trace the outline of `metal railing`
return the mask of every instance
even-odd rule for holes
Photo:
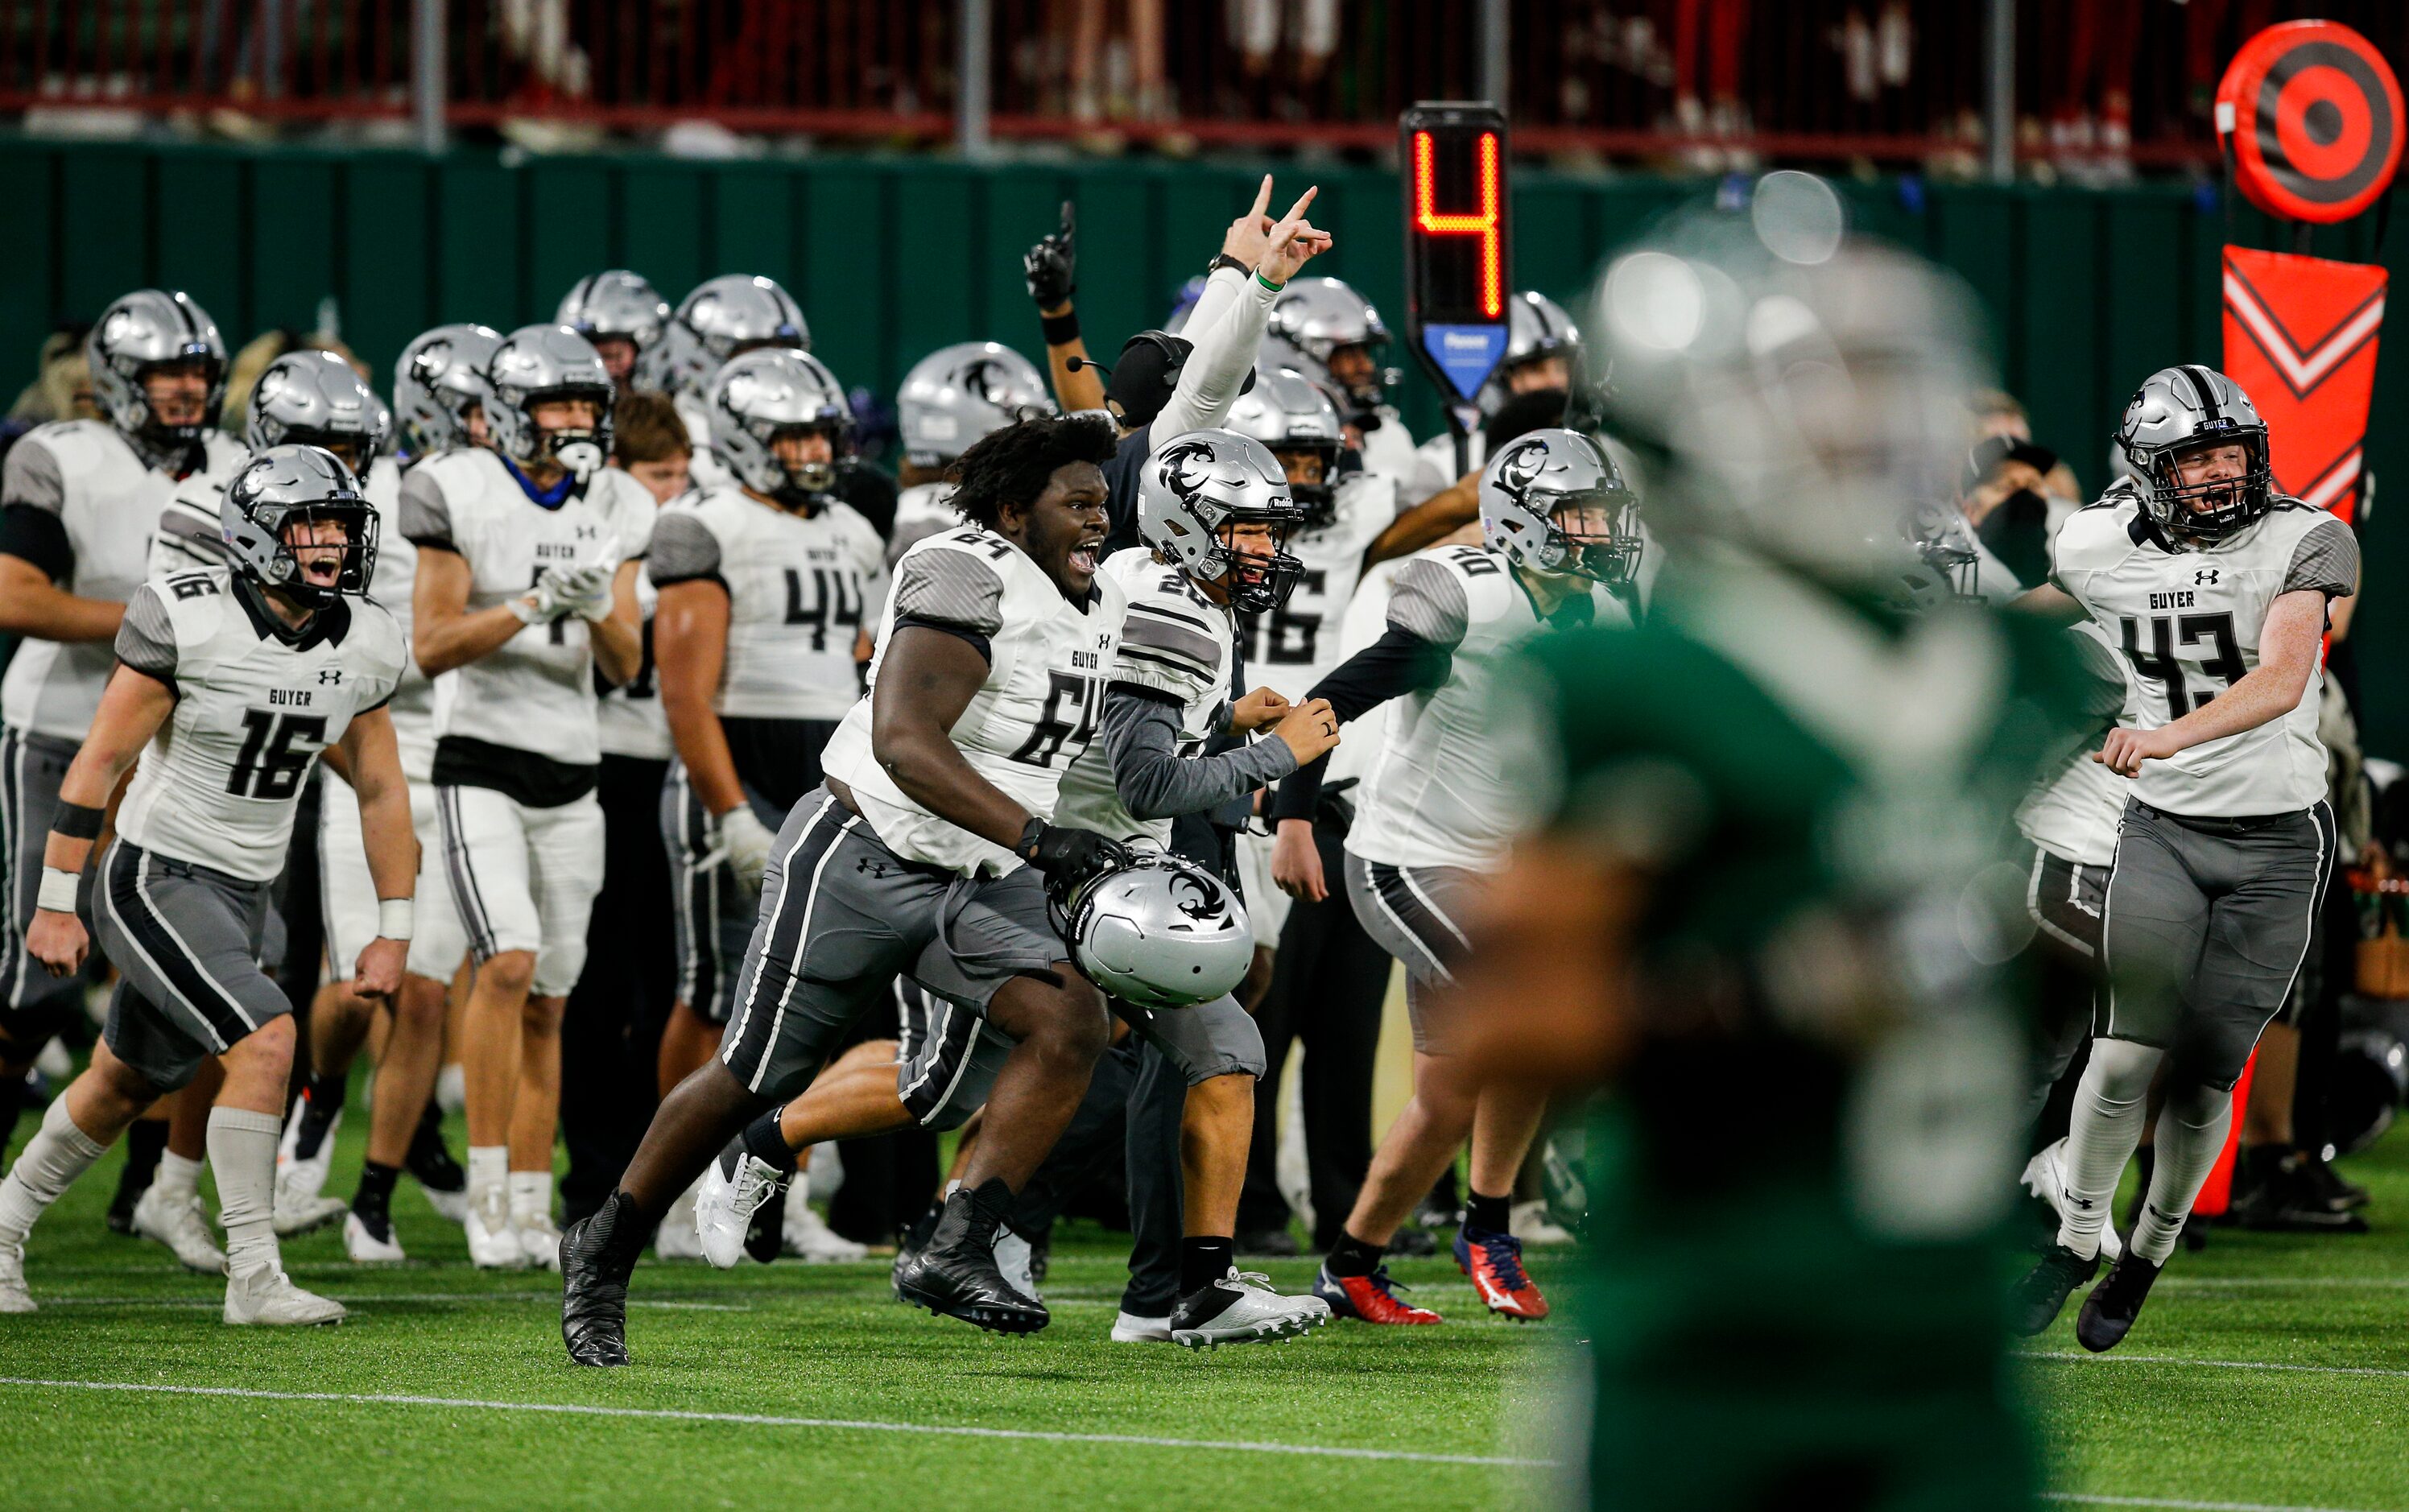
[[[1416,98],[1505,94],[1525,151],[1679,160],[1685,152],[1903,164],[1985,154],[2000,119],[2018,122],[2018,156],[2061,154],[2084,133],[2142,166],[2211,159],[2203,85],[2244,30],[2305,10],[2353,22],[2391,51],[2409,42],[2409,6],[2389,0],[2196,0],[2179,8],[2142,0],[1172,0],[1106,7],[1072,0],[0,0],[0,112],[94,106],[141,112],[231,111],[270,122],[411,116],[414,108],[454,128],[535,118],[640,132],[700,119],[738,131],[936,144],[951,138],[1134,140],[1186,147],[1385,149],[1399,108]],[[1160,38],[1081,30],[1087,15],[1159,18]],[[2013,100],[1998,100],[1992,28],[2004,8]],[[986,84],[964,100],[964,70]]]

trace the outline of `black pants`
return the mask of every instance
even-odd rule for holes
[[[1184,1068],[1133,1034],[1102,1058],[1071,1124],[1015,1203],[1010,1225],[1028,1238],[1043,1232],[1089,1183],[1111,1176],[1115,1153],[1121,1154],[1132,1242],[1129,1280],[1119,1305],[1135,1317],[1167,1317],[1177,1300],[1184,1210],[1180,1140],[1188,1083]]]
[[[2329,1103],[2339,1050],[2343,998],[2355,987],[2356,950],[2359,928],[2355,896],[2344,873],[2357,858],[2337,849],[2307,959],[2296,989],[2301,1000],[2297,1020],[2301,1037],[2293,1111],[2295,1143],[2315,1153],[2330,1140]]]
[[[1318,1249],[1334,1244],[1361,1189],[1372,1156],[1371,1119],[1375,1064],[1392,958],[1362,928],[1340,882],[1344,875],[1343,832],[1324,823],[1316,831],[1330,895],[1323,902],[1295,901],[1280,936],[1272,982],[1256,1016],[1265,1044],[1267,1069],[1257,1087],[1254,1131],[1237,1223],[1242,1233],[1282,1228],[1291,1215],[1277,1182],[1277,1119],[1282,1071],[1291,1042],[1303,1043],[1303,1108]]]
[[[572,1222],[595,1211],[617,1185],[657,1105],[657,1054],[660,1036],[674,998],[677,972],[671,875],[660,832],[658,808],[667,762],[608,755],[600,760],[597,794],[605,822],[605,872],[589,921],[586,965],[567,1003],[562,1031],[561,1126],[570,1166],[561,1185],[565,1217]]]

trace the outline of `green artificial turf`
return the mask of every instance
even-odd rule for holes
[[[36,1317],[0,1318],[0,1376],[45,1382],[432,1401],[352,1401],[0,1384],[0,1506],[900,1506],[939,1497],[966,1512],[1031,1508],[1517,1507],[1548,1504],[1566,1402],[1564,1329],[1490,1322],[1444,1259],[1394,1266],[1448,1326],[1381,1331],[1342,1322],[1301,1342],[1200,1353],[1106,1342],[1123,1270],[1118,1237],[1080,1224],[1066,1231],[1046,1287],[1055,1324],[1026,1341],[988,1336],[892,1303],[883,1260],[846,1267],[644,1265],[635,1281],[630,1370],[579,1372],[563,1360],[553,1278],[471,1272],[461,1238],[405,1181],[395,1206],[409,1265],[352,1268],[333,1230],[287,1243],[288,1270],[355,1309],[340,1329],[248,1332],[217,1322],[222,1283],[180,1273],[161,1247],[108,1234],[100,1219],[121,1158],[113,1154],[47,1217],[28,1247]],[[2373,1235],[2314,1239],[2218,1232],[2206,1253],[2179,1256],[2128,1345],[2111,1357],[2075,1360],[2070,1318],[2032,1345],[2027,1373],[2060,1495],[2073,1504],[2409,1510],[2409,1138],[2402,1136],[2345,1167],[2375,1190]],[[356,1118],[342,1130],[331,1190],[348,1191],[360,1157]],[[1574,1277],[1567,1259],[1540,1256],[1533,1269],[1563,1304]],[[1266,1266],[1284,1289],[1307,1284],[1310,1261]],[[1100,1440],[927,1432],[964,1428]],[[535,1404],[608,1409],[585,1414],[519,1410]]]

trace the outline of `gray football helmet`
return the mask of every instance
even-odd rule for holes
[[[487,395],[483,368],[503,338],[498,332],[481,324],[462,323],[437,326],[411,339],[396,362],[395,400],[398,413],[401,449],[410,459],[418,460],[470,442],[464,415],[470,405],[483,406]]]
[[[1262,443],[1287,473],[1291,454],[1305,454],[1318,460],[1314,481],[1301,482],[1291,474],[1288,487],[1304,511],[1304,526],[1310,529],[1328,523],[1333,516],[1343,435],[1338,410],[1324,390],[1295,369],[1284,368],[1259,373],[1255,385],[1233,403],[1224,421],[1225,428]]]
[[[1380,358],[1392,337],[1374,306],[1363,295],[1338,278],[1307,277],[1292,280],[1277,298],[1267,321],[1263,367],[1292,367],[1336,394],[1342,394],[1358,409],[1367,410],[1382,403],[1402,376],[1397,367],[1381,365]],[[1329,363],[1335,351],[1351,345],[1364,348],[1375,363],[1373,382],[1357,387],[1341,384],[1331,373]]]
[[[244,442],[254,452],[292,443],[316,445],[335,453],[356,474],[362,475],[392,437],[393,413],[346,360],[332,352],[311,350],[291,353],[270,364],[257,382],[248,410]]]
[[[923,358],[907,372],[898,395],[898,421],[907,461],[918,468],[936,468],[950,462],[986,435],[1027,418],[1058,412],[1039,370],[1017,351],[989,340],[950,344]]]
[[[743,353],[721,367],[712,382],[707,402],[713,452],[745,486],[794,507],[802,509],[835,484],[838,460],[850,454],[854,420],[844,388],[823,361],[805,353],[783,347]],[[790,471],[776,454],[772,442],[780,433],[797,429],[817,431],[829,437],[832,459]]]
[[[225,392],[228,353],[215,321],[184,292],[143,288],[119,297],[105,310],[87,338],[87,355],[97,406],[122,434],[164,445],[192,445],[217,425]],[[189,362],[202,363],[209,385],[201,418],[196,424],[170,426],[156,421],[141,381],[152,367]]]
[[[1637,525],[1637,500],[1603,448],[1590,437],[1567,429],[1547,428],[1525,434],[1493,455],[1482,471],[1478,503],[1485,544],[1533,570],[1583,577],[1617,587],[1632,582],[1640,561],[1644,542]],[[1567,509],[1605,511],[1608,526],[1604,534],[1568,532],[1557,515]]]
[[[1175,1010],[1212,1001],[1235,989],[1252,960],[1253,936],[1246,912],[1231,888],[1203,867],[1165,853],[1147,851],[1082,885],[1069,902],[1067,933],[1079,969],[1108,994],[1145,1008]]]
[[[219,506],[222,535],[234,569],[262,586],[279,588],[306,602],[321,604],[340,594],[365,595],[373,577],[380,521],[353,471],[331,451],[310,444],[281,444],[261,451],[249,459],[225,487]],[[285,534],[296,523],[337,522],[346,528],[342,561],[332,589],[310,583]]]
[[[1192,580],[1223,585],[1234,609],[1259,614],[1280,607],[1302,579],[1304,564],[1285,549],[1289,537],[1304,521],[1304,509],[1293,497],[1280,464],[1262,443],[1230,430],[1207,429],[1185,433],[1161,444],[1147,460],[1141,474],[1138,519],[1139,537],[1163,561],[1176,566]],[[1233,551],[1224,532],[1242,523],[1269,526],[1275,549],[1267,558]]]
[[[613,337],[632,342],[641,362],[642,355],[660,340],[673,313],[668,303],[642,275],[625,269],[611,269],[582,278],[561,300],[555,318],[585,337],[591,343]]]
[[[1565,365],[1568,378],[1579,371],[1580,335],[1570,315],[1550,296],[1533,290],[1516,293],[1507,303],[1508,338],[1505,354],[1477,397],[1481,414],[1493,416],[1510,396],[1510,375],[1518,368],[1551,358],[1561,358]]]
[[[2115,439],[2138,482],[2142,482],[2143,510],[2165,536],[2196,540],[2216,540],[2247,526],[2268,511],[2273,497],[2267,427],[2249,398],[2229,377],[2202,366],[2187,365],[2163,368],[2147,379],[2128,406]],[[2184,485],[2174,468],[2179,455],[2195,449],[2227,444],[2242,446],[2248,460],[2242,478]]]
[[[583,482],[606,464],[613,441],[611,415],[616,391],[599,354],[585,338],[565,325],[539,324],[519,328],[502,340],[487,361],[484,375],[488,396],[485,416],[493,448],[506,457],[521,463],[553,459]],[[598,414],[593,427],[543,429],[533,420],[532,407],[546,400],[590,398]]]
[[[702,396],[718,368],[744,351],[772,346],[808,352],[812,344],[808,325],[797,302],[779,283],[765,277],[731,274],[715,277],[696,287],[678,304],[661,340],[647,350],[638,370],[639,385],[680,396]]]

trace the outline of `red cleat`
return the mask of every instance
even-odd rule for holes
[[[1510,1235],[1464,1228],[1459,1230],[1453,1247],[1460,1268],[1469,1277],[1490,1311],[1520,1321],[1536,1321],[1549,1316],[1550,1306],[1523,1268],[1521,1242]]]
[[[1334,1315],[1378,1324],[1422,1325],[1443,1323],[1443,1318],[1435,1312],[1403,1302],[1394,1295],[1395,1284],[1383,1265],[1368,1276],[1334,1277],[1325,1262],[1314,1283],[1313,1294],[1327,1303]]]

